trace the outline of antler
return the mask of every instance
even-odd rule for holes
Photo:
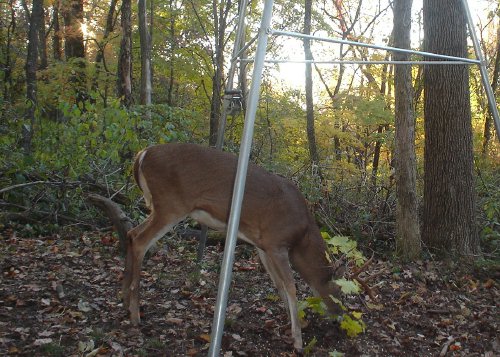
[[[357,268],[352,269],[354,270],[349,274],[349,279],[358,281],[368,295],[372,300],[376,300],[376,297],[374,291],[369,287],[368,282],[370,280],[376,276],[369,276],[365,279],[360,278],[359,275],[365,271],[372,262],[373,260],[374,255],[372,255],[372,257],[364,263],[361,267]]]

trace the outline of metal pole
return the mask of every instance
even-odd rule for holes
[[[324,60],[326,61],[318,60],[282,60],[280,59],[276,60],[270,59],[265,61],[265,63],[276,64],[288,64],[286,63],[295,64],[312,63],[321,65],[324,64],[336,64],[369,65],[389,64],[402,65],[477,65],[474,63],[469,62],[449,61],[400,61],[382,60],[378,61],[362,60]],[[247,63],[255,61],[252,59],[243,59],[239,61]]]
[[[471,13],[468,4],[467,0],[462,0],[463,6],[467,19],[469,31],[475,50],[476,56],[480,62],[479,66],[484,88],[487,96],[488,101],[491,114],[494,120],[497,137],[500,142],[500,116],[498,110],[494,93],[490,83],[486,65],[475,30]]]
[[[266,0],[264,6],[259,33],[258,43],[256,51],[256,55],[248,103],[248,109],[245,116],[245,121],[240,148],[240,151],[232,200],[224,253],[219,282],[218,292],[212,327],[212,333],[210,347],[208,355],[211,357],[215,357],[219,355],[224,325],[228,294],[231,280],[233,262],[242,204],[254,128],[255,118],[258,105],[263,70],[273,6],[273,0]]]
[[[324,37],[320,37],[312,35],[307,35],[300,33],[284,31],[271,30],[271,35],[280,35],[298,38],[307,39],[325,42],[344,44],[355,46],[375,49],[388,51],[395,52],[419,55],[428,57],[472,63],[476,64],[480,64],[479,60],[436,54],[427,52],[404,49],[393,47],[376,45],[353,41]]]
[[[236,36],[235,41],[231,63],[228,73],[228,77],[226,87],[226,91],[230,91],[233,89],[234,77],[236,69],[236,60],[242,46],[243,41],[243,37],[245,33],[245,23],[246,9],[248,5],[248,0],[242,0],[240,5]],[[223,107],[219,124],[216,146],[217,149],[222,149],[224,141],[224,135],[226,126],[227,118],[227,113],[231,98],[226,94],[224,96]]]

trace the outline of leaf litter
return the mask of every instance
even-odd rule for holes
[[[66,236],[23,238],[7,230],[0,235],[0,356],[205,356],[208,350],[220,265],[223,249],[220,245],[208,247],[202,263],[198,266],[195,261],[197,240],[161,240],[162,248],[150,253],[143,265],[141,299],[142,324],[137,328],[131,326],[120,300],[120,281],[123,274],[123,260],[116,255],[118,244],[112,235],[100,233],[72,234]],[[384,356],[478,356],[491,357],[500,355],[499,316],[499,271],[493,269],[467,274],[452,265],[433,261],[424,261],[403,265],[380,259],[373,262],[368,274],[378,275],[371,282],[377,294],[376,302],[363,294],[346,300],[347,307],[362,312],[367,331],[352,339],[340,330],[338,324],[307,311],[303,331],[305,350],[312,356]],[[222,345],[221,356],[296,356],[286,311],[275,290],[252,248],[243,244],[237,246],[235,264]],[[305,299],[310,293],[304,283],[297,277],[299,299]]]

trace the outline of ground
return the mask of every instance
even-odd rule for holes
[[[203,356],[207,354],[222,251],[222,246],[209,246],[200,270],[195,262],[197,240],[183,240],[173,237],[154,250],[145,263],[142,281],[142,325],[138,328],[131,327],[120,301],[120,282],[124,262],[117,254],[117,241],[108,233],[92,233],[32,238],[20,237],[13,231],[5,231],[0,237],[0,355],[38,356]],[[307,312],[308,325],[302,330],[307,354],[313,356],[327,356],[339,353],[349,356],[500,356],[498,271],[491,267],[466,274],[461,267],[429,260],[402,266],[378,256],[367,273],[377,277],[370,282],[377,294],[376,302],[363,295],[345,301],[349,307],[363,313],[366,331],[354,339],[347,337],[334,322]],[[286,312],[270,280],[261,267],[253,249],[245,245],[238,245],[221,355],[228,356],[294,356]],[[302,281],[297,277],[300,298],[305,298],[309,291]]]

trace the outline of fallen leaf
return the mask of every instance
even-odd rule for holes
[[[201,334],[197,337],[200,337],[198,338],[205,342],[210,343],[210,341],[211,339],[209,334]]]
[[[183,324],[184,321],[182,319],[178,318],[170,317],[172,318],[168,318],[167,317],[166,322],[169,323],[176,325],[180,325]]]
[[[54,341],[50,338],[43,338],[41,339],[36,339],[34,343],[32,344],[35,346],[40,346],[52,343]]]

